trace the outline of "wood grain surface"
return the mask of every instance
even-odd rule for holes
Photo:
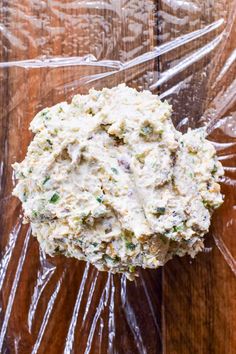
[[[116,354],[236,354],[236,290],[234,257],[236,253],[235,230],[235,190],[236,136],[232,127],[236,126],[236,85],[235,44],[236,32],[235,0],[207,1],[106,0],[102,1],[71,0],[43,1],[26,0],[16,1],[0,0],[0,119],[1,195],[0,214],[1,236],[0,240],[1,260],[0,268],[1,310],[0,353],[21,354],[35,353]],[[100,88],[124,82],[139,89],[147,88],[161,79],[162,83],[152,92],[159,93],[173,104],[173,122],[182,130],[201,125],[203,120],[217,122],[211,129],[210,139],[215,143],[226,172],[226,177],[222,184],[226,199],[222,208],[215,214],[211,231],[207,239],[207,247],[213,251],[199,255],[195,260],[176,258],[157,271],[141,271],[139,279],[132,283],[128,282],[122,277],[98,273],[94,268],[72,259],[47,257],[40,251],[36,240],[31,237],[28,225],[22,225],[20,202],[11,196],[13,185],[11,164],[23,159],[32,136],[28,129],[29,124],[35,114],[41,109],[64,100],[69,101],[75,93],[87,93],[90,87]],[[99,79],[97,75],[115,70],[107,67],[70,65],[69,61],[90,53],[100,60],[105,59],[126,62],[191,32],[206,29],[210,24],[215,24],[213,29],[187,43],[143,63]],[[65,63],[58,66],[39,64],[38,59],[43,59],[64,58]]]

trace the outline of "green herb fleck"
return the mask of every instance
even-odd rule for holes
[[[43,110],[41,113],[41,116],[45,118],[45,119],[49,119],[50,118],[46,115],[49,113],[49,109],[45,109],[47,110]]]
[[[31,168],[29,168],[28,173],[32,173],[33,169]]]
[[[177,232],[183,230],[183,225],[178,225],[180,226],[174,226],[173,228],[173,232]]]
[[[49,202],[55,204],[60,198],[60,196],[56,193],[54,193]]]
[[[130,231],[131,230],[124,229],[122,235],[121,233],[121,237],[127,240],[128,239],[132,239],[133,236],[134,238],[134,232]]]
[[[129,272],[134,273],[136,269],[135,266],[129,266]]]
[[[64,251],[60,249],[60,246],[57,246],[54,251],[54,252],[55,255],[59,255],[64,254]]]
[[[110,256],[106,254],[103,256],[104,260],[113,262],[114,263],[120,262],[119,261],[120,259],[117,255],[113,258]]]
[[[50,139],[46,139],[46,140],[51,147],[53,144]]]
[[[33,210],[32,213],[33,217],[37,217],[38,215],[37,211]]]
[[[90,216],[91,212],[90,211],[86,213],[81,213],[81,222],[82,224],[85,223],[89,216]]]
[[[184,146],[184,142],[182,141],[181,140],[180,144],[183,148]]]
[[[192,172],[190,172],[189,175],[192,179],[194,176]]]
[[[210,206],[209,202],[206,200],[202,200],[203,205],[207,208],[211,207]]]
[[[28,197],[27,193],[25,191],[23,194],[23,201],[26,202]]]
[[[126,242],[126,248],[129,250],[133,251],[136,247],[136,245],[134,243],[130,242]]]
[[[216,165],[214,165],[213,170],[212,168],[211,174],[214,175],[217,171],[218,170]]]
[[[98,244],[99,243],[95,242],[91,244],[95,247],[99,246],[98,245]]]
[[[139,153],[141,154],[136,154],[135,156],[137,160],[141,163],[144,163],[145,159],[145,153]]]
[[[167,210],[163,207],[157,207],[155,210],[157,214],[161,215],[165,214],[165,210]]]
[[[111,169],[114,174],[118,175],[118,170],[116,168],[112,167]]]
[[[46,176],[43,182],[43,185],[46,184],[47,181],[50,180],[50,176]]]
[[[92,108],[91,107],[87,109],[86,113],[91,115],[95,115],[95,114]]]
[[[120,261],[120,257],[118,257],[117,255],[113,258],[113,262],[116,263]]]
[[[104,202],[103,201],[103,195],[96,197],[96,200],[100,203]]]
[[[61,107],[60,106],[58,112],[60,113],[64,112],[63,108]]]

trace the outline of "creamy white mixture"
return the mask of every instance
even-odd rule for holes
[[[171,106],[148,91],[139,92],[122,84],[111,89],[91,90],[88,95],[76,95],[70,104],[64,102],[43,110],[36,115],[30,126],[35,136],[28,149],[27,155],[23,162],[13,164],[19,182],[13,192],[22,202],[26,221],[31,221],[32,232],[45,252],[51,255],[62,254],[91,262],[100,270],[125,273],[130,279],[136,275],[136,267],[155,268],[162,265],[174,255],[190,254],[193,258],[203,247],[203,236],[209,229],[211,213],[223,202],[218,181],[223,174],[222,165],[217,160],[215,149],[211,143],[205,139],[205,129],[190,130],[185,134],[178,132],[174,127],[171,120]]]

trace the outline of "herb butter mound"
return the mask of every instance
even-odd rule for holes
[[[222,164],[217,161],[215,149],[211,143],[205,139],[205,129],[190,130],[184,135],[174,128],[171,119],[171,106],[148,91],[139,92],[122,84],[111,89],[106,88],[101,91],[91,90],[88,95],[76,95],[70,104],[64,102],[43,110],[35,116],[30,126],[35,136],[28,149],[27,155],[23,162],[13,164],[19,182],[13,192],[23,203],[25,221],[31,221],[32,232],[37,238],[43,250],[50,255],[60,254],[88,261],[95,265],[99,270],[125,273],[131,280],[136,274],[136,267],[155,268],[162,265],[174,255],[182,256],[188,254],[194,257],[203,247],[203,237],[209,228],[211,215],[214,209],[219,207],[223,199],[217,182],[223,174]]]

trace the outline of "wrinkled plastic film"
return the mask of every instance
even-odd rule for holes
[[[98,89],[110,87],[122,82],[138,89],[149,89],[173,105],[173,121],[177,128],[182,131],[207,124],[209,138],[214,144],[226,172],[222,184],[222,191],[225,195],[225,203],[215,214],[211,232],[218,248],[232,272],[236,273],[234,236],[236,228],[235,208],[236,100],[236,47],[234,41],[236,34],[236,1],[203,2],[196,0],[192,1],[116,0],[44,1],[24,0],[13,2],[3,2],[0,14],[0,100],[2,125],[1,136],[1,263],[0,267],[1,311],[0,352],[9,353],[127,353],[154,354],[163,352],[165,347],[164,340],[165,312],[163,308],[162,269],[154,271],[141,271],[138,279],[131,283],[123,276],[100,273],[91,265],[61,256],[50,258],[40,250],[37,242],[31,235],[29,225],[22,225],[22,213],[20,202],[10,195],[15,182],[10,164],[23,159],[32,136],[28,129],[30,121],[39,110],[65,100],[69,101],[76,93],[87,93],[92,86]]]

